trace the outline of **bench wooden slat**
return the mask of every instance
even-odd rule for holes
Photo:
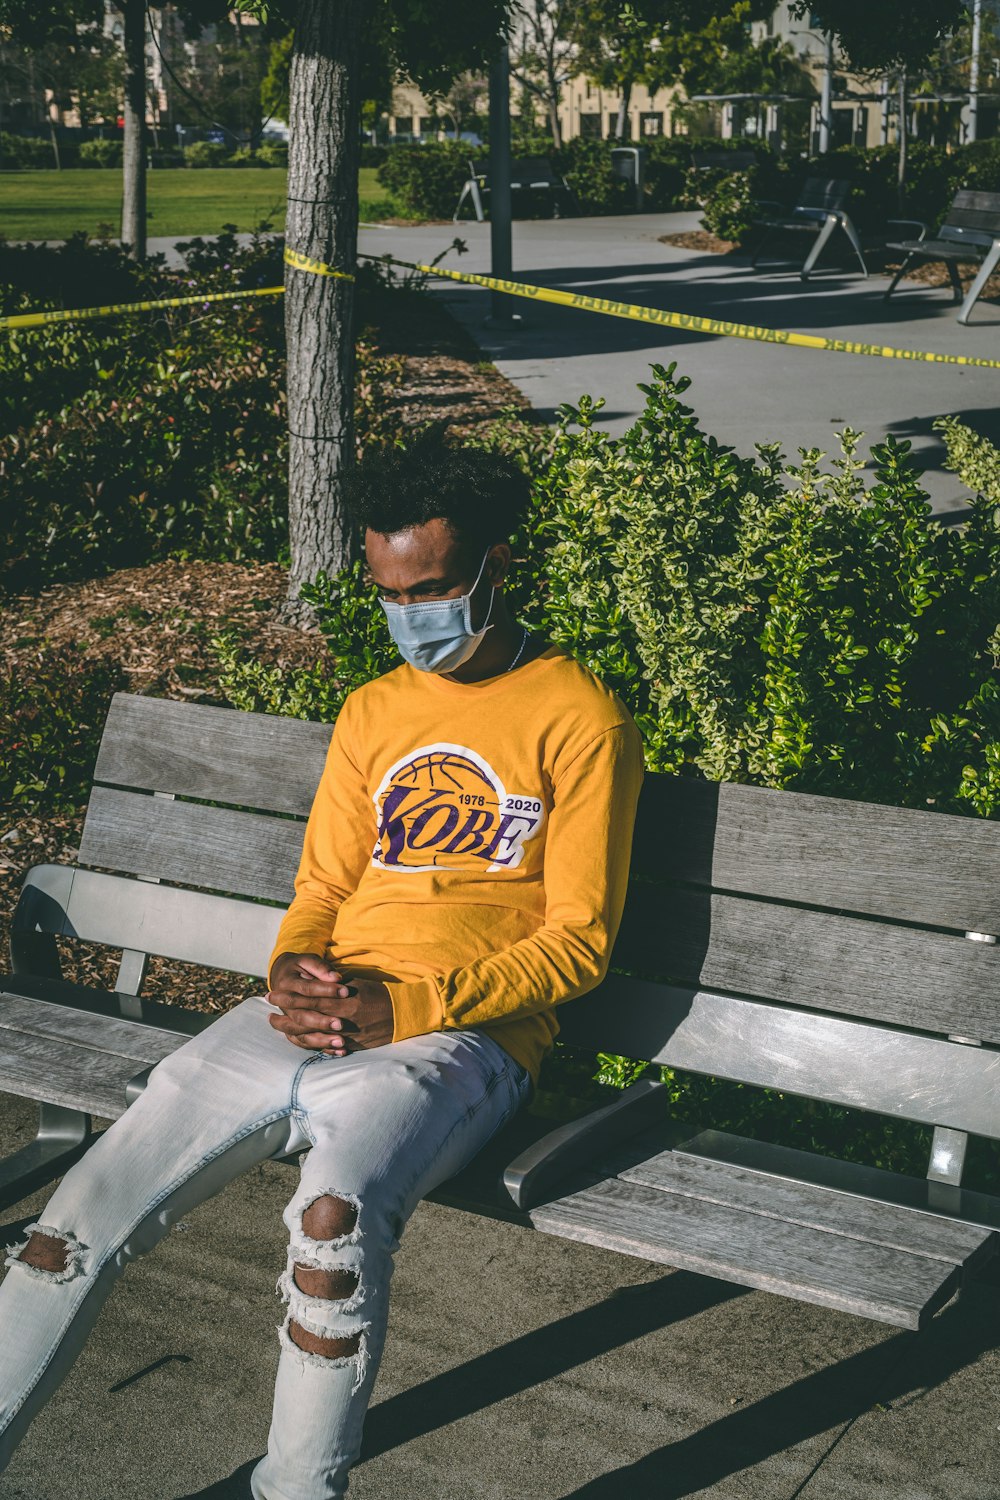
[[[916,1330],[956,1291],[962,1273],[957,1266],[816,1229],[782,1222],[715,1203],[612,1178],[586,1187],[528,1212],[534,1227],[545,1232],[752,1287]]]
[[[125,1088],[131,1078],[158,1059],[152,1056],[147,1063],[67,1040],[55,1048],[52,1039],[4,1028],[0,1032],[0,1083],[4,1091],[42,1102],[46,1102],[116,1119],[126,1108]]]
[[[683,889],[632,884],[612,958],[614,967],[683,982],[949,1035],[957,1034],[1000,1044],[1000,946],[970,941],[961,935],[920,930],[879,921]]]
[[[322,772],[333,727],[314,722],[118,692],[112,699],[94,772],[94,780],[142,790],[155,790],[266,811],[307,815]]]
[[[0,995],[0,1045],[10,1044],[10,1033],[36,1037],[52,1044],[72,1043],[75,1047],[113,1055],[133,1061],[135,1072],[170,1055],[189,1038],[146,1024],[93,1013],[3,991]]]
[[[784,901],[957,929],[1000,934],[1000,822],[732,783],[714,784],[690,778],[648,775],[643,787],[633,843],[632,872],[653,880],[676,880]]]
[[[66,866],[38,866],[30,874],[30,888],[23,893],[19,914],[39,930],[242,974],[264,976],[284,909],[216,895]]]
[[[1000,1138],[1000,1052],[907,1033],[862,1022],[808,1013],[716,993],[614,976],[595,990],[557,1009],[561,1042],[616,1053],[894,1117]]]
[[[95,786],[91,795],[79,853],[82,864],[245,896],[289,903],[294,895],[294,877],[300,859],[305,826],[302,822]]]
[[[1000,1241],[1000,1236],[948,1218],[854,1196],[686,1153],[682,1149],[657,1151],[659,1131],[641,1135],[602,1166],[621,1180],[712,1202],[775,1219],[969,1268],[991,1254]]]

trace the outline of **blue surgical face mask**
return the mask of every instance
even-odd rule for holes
[[[475,582],[469,593],[456,597],[402,605],[380,599],[392,637],[404,659],[417,669],[431,672],[446,673],[465,663],[474,653],[488,629],[494,594],[492,587],[487,620],[479,630],[473,630],[471,619],[471,599],[483,573],[490,549],[486,551]]]

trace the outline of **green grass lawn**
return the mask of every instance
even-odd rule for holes
[[[249,230],[266,218],[277,232],[284,228],[286,173],[282,168],[154,169],[148,175],[149,237],[215,234],[227,223],[235,223],[240,230]],[[57,172],[50,170],[0,173],[0,232],[9,240],[63,239],[77,229],[96,235],[102,223],[111,224],[113,238],[120,232],[121,173],[110,169],[76,169]],[[384,189],[377,183],[375,168],[361,169],[359,187],[361,217],[370,221],[398,212]]]

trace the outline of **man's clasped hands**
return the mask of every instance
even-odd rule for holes
[[[271,975],[272,986],[266,998],[277,1009],[269,1018],[271,1026],[284,1033],[288,1040],[298,1047],[340,1057],[350,1052],[391,1043],[394,1029],[393,1011],[389,992],[382,981],[347,977],[316,953],[284,953],[276,960]]]

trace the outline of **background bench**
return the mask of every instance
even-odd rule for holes
[[[559,218],[565,211],[574,212],[575,206],[573,195],[564,177],[556,172],[549,158],[540,156],[516,159],[511,162],[511,193],[544,193],[551,204],[554,217]],[[468,161],[469,176],[463,186],[453,216],[453,222],[459,222],[463,203],[469,198],[479,222],[485,219],[485,200],[490,192],[490,161],[487,156]]]
[[[909,267],[916,260],[944,262],[948,269],[955,303],[962,303],[957,322],[967,324],[972,310],[1000,259],[1000,194],[963,189],[957,193],[936,236],[927,239],[925,230],[917,239],[892,242],[886,248],[904,252],[904,258],[885,294],[886,301],[890,298]],[[970,261],[980,261],[980,268],[963,301],[963,288],[958,272],[958,264]]]
[[[1000,953],[1000,826],[976,819],[653,774],[644,786],[635,837],[630,890],[613,960],[614,971],[596,991],[559,1009],[563,1041],[921,1123],[934,1129],[927,1178],[912,1178],[709,1130],[692,1136],[669,1119],[663,1085],[643,1077],[613,1103],[556,1130],[523,1111],[464,1171],[437,1190],[435,1199],[572,1239],[917,1329],[1000,1245],[1000,1199],[961,1187],[968,1133],[1000,1140]],[[40,1140],[6,1161],[0,1183],[7,1203],[39,1185],[85,1149],[92,1114],[115,1118],[144,1085],[144,1072],[212,1018],[140,997],[149,954],[262,978],[283,911],[291,898],[304,827],[330,742],[331,726],[117,693],[105,726],[77,866],[37,866],[26,877],[12,930],[12,972],[0,987],[0,1089],[40,1101]],[[60,977],[55,935],[78,936],[123,950],[114,994],[71,984]]]
[[[779,234],[806,232],[814,236],[814,243],[800,271],[801,279],[807,280],[827,243],[837,228],[842,230],[851,244],[865,278],[868,273],[858,233],[845,208],[851,189],[849,180],[812,177],[806,180],[796,204],[789,210],[782,210],[780,205],[762,202],[759,207],[778,211],[753,220],[764,232],[750,263],[755,266],[767,245]]]

